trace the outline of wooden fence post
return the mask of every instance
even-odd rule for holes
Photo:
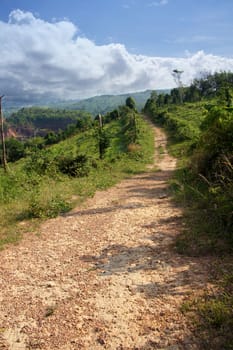
[[[1,140],[2,146],[2,164],[5,172],[7,172],[7,167],[6,150],[5,144],[4,127],[3,122],[2,105],[2,100],[4,96],[3,94],[1,97],[0,95],[0,125]]]

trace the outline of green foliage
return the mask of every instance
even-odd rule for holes
[[[200,147],[204,148],[208,152],[210,152],[216,156],[223,153],[230,153],[232,150],[233,121],[233,109],[217,107],[212,107],[209,111],[205,119],[201,125],[201,129],[203,130],[203,134],[200,141]]]
[[[14,162],[25,156],[36,152],[44,148],[49,145],[55,144],[72,136],[80,132],[83,132],[93,127],[93,122],[90,115],[86,113],[70,111],[59,111],[48,109],[34,108],[24,109],[11,116],[8,120],[8,126],[12,125],[20,130],[21,136],[25,133],[28,134],[28,127],[32,137],[22,141],[12,138],[6,139],[7,161],[10,162]],[[37,136],[33,136],[36,129],[38,134],[39,133],[36,127],[39,120],[43,125],[42,133],[45,137]],[[57,130],[58,126],[64,126],[67,124],[66,128],[64,130],[60,130],[56,132],[51,129]],[[56,129],[51,125],[51,122],[56,124]],[[72,121],[77,123],[69,124]],[[48,131],[50,127],[51,131]]]
[[[55,216],[65,212],[88,196],[92,196],[97,189],[104,189],[125,177],[142,171],[147,163],[151,161],[153,150],[153,135],[148,126],[137,113],[125,106],[113,113],[118,116],[104,125],[100,135],[96,125],[73,135],[55,144],[44,146],[44,139],[39,137],[31,139],[25,150],[26,156],[15,163],[9,164],[9,175],[4,174],[0,168],[0,225],[1,229],[0,238],[0,246],[12,242],[16,242],[21,236],[22,232],[33,232],[28,225],[36,224],[37,219],[42,219]],[[136,144],[128,147],[132,140],[127,140],[127,135],[131,136],[132,114],[136,122],[137,133]],[[99,158],[99,146],[101,140],[103,149],[102,159]]]
[[[106,123],[110,122],[114,120],[118,120],[120,116],[119,115],[119,111],[120,110],[116,109],[111,112],[107,113],[104,117],[104,122]]]
[[[45,145],[45,141],[43,137],[38,136],[29,139],[24,143],[25,153],[28,154],[35,152],[35,151],[43,149]]]
[[[231,328],[228,329],[230,330],[233,326],[233,315],[231,311],[233,306],[233,299],[226,295],[222,298],[207,298],[210,300],[205,300],[204,302],[199,304],[199,312],[204,322],[208,324],[211,327],[219,329],[228,322],[231,323]]]
[[[136,110],[136,103],[134,99],[130,96],[128,97],[127,98],[125,102],[126,106],[130,108],[131,109]]]
[[[39,150],[32,153],[26,160],[24,164],[24,170],[28,173],[36,173],[40,175],[43,175],[56,172],[56,164],[54,160],[54,153],[49,149],[42,149],[44,150]]]
[[[154,100],[149,99],[144,109],[145,113],[150,116],[153,121],[158,125],[163,126],[167,131],[169,135],[171,140],[176,143],[185,143],[189,142],[189,147],[193,148],[199,139],[201,131],[200,130],[200,126],[205,118],[207,111],[205,108],[205,103],[186,103],[180,106],[175,105],[171,105],[167,108],[163,107],[158,107]]]
[[[81,111],[63,110],[47,108],[35,107],[28,108],[22,108],[17,112],[12,114],[7,120],[7,124],[13,127],[30,127],[42,129],[47,128],[45,129],[50,129],[54,131],[58,131],[60,129],[64,129],[70,124],[78,121],[85,124],[91,121],[90,115],[86,112]]]
[[[219,90],[217,94],[218,100],[218,104],[223,106],[230,107],[232,106],[233,96],[232,98],[232,93],[231,89],[227,86],[222,86]]]
[[[188,241],[196,253],[198,249],[204,253],[205,244],[208,252],[212,249],[215,253],[218,246],[221,252],[225,249],[229,250],[229,243],[224,249],[224,244],[219,242],[227,240],[233,244],[233,185],[233,111],[232,107],[226,107],[229,103],[230,95],[229,90],[232,86],[233,78],[233,73],[217,73],[195,81],[193,85],[185,90],[186,95],[191,92],[190,99],[199,91],[201,102],[185,103],[181,106],[171,104],[165,107],[158,107],[158,97],[148,99],[144,110],[156,123],[165,127],[170,137],[170,150],[177,156],[182,158],[181,164],[186,168],[181,172],[177,172],[176,185],[176,196],[185,201],[185,206],[192,207],[200,219],[199,235],[198,233],[198,220],[191,220],[196,233]],[[227,101],[216,106],[217,99],[211,100],[207,104],[204,98],[221,95],[224,92]],[[201,239],[201,233],[203,229],[203,221],[205,232],[209,239]],[[183,245],[185,238],[182,237],[179,246]],[[173,89],[170,96],[174,95]],[[190,162],[187,157],[191,157]]]
[[[182,87],[181,85],[177,88],[171,90],[170,94],[164,93],[156,94],[152,91],[150,98],[146,102],[144,110],[149,116],[152,111],[152,107],[156,111],[158,108],[167,107],[171,105],[178,105],[182,102],[197,102],[203,100],[209,99],[218,98],[218,104],[223,106],[232,107],[233,85],[233,72],[220,72],[222,73],[208,74],[202,74],[202,77],[198,79],[195,79],[193,83],[188,87]]]
[[[184,105],[178,105],[178,91],[172,89],[170,103],[165,103],[161,97],[163,106],[158,106],[158,98],[154,99],[151,97],[147,102],[144,110],[156,123],[165,127],[169,135],[170,149],[175,156],[179,158],[179,167],[171,183],[171,187],[175,200],[183,205],[185,225],[175,244],[177,251],[182,254],[197,256],[204,255],[215,255],[218,260],[218,267],[222,268],[220,280],[213,279],[217,284],[215,292],[207,294],[194,300],[186,302],[182,307],[182,312],[189,315],[195,323],[196,336],[200,339],[201,349],[222,349],[233,350],[232,330],[233,326],[233,284],[232,271],[233,229],[233,111],[231,98],[233,82],[233,73],[215,73],[217,74],[204,76],[200,79],[195,81],[192,86],[183,90]],[[230,268],[222,267],[225,255],[230,259]]]
[[[71,155],[67,155],[58,157],[56,158],[56,162],[59,170],[64,174],[68,175],[72,177],[81,177],[86,176],[89,174],[90,170],[90,165],[88,161],[88,157],[86,155],[82,155],[82,154],[74,156],[72,153]]]
[[[100,128],[98,134],[99,150],[99,155],[100,159],[103,159],[105,153],[107,149],[110,144],[109,136],[107,132],[103,129]]]
[[[17,186],[21,179],[18,178],[17,175],[11,174],[6,174],[2,172],[1,174],[0,172],[0,202],[4,204],[5,204],[12,200],[16,198],[18,193],[17,192]],[[19,189],[20,193],[21,192],[20,190],[20,186]]]
[[[191,86],[196,88],[199,92],[201,98],[213,98],[219,95],[219,92],[224,88],[231,88],[232,90],[233,82],[233,73],[231,72],[221,72],[219,73],[217,72],[213,74],[206,73],[208,74],[202,74],[202,77],[199,79],[195,79],[192,85]]]
[[[182,169],[176,172],[175,188],[176,198],[182,201],[185,207],[190,209],[187,212],[188,222],[192,227],[192,232],[187,232],[178,239],[177,245],[180,251],[187,251],[192,254],[216,253],[217,251],[221,254],[226,251],[233,248],[233,162],[233,115],[231,109],[223,107],[210,107],[208,111],[203,111],[199,119],[193,114],[193,119],[189,122],[187,111],[187,103],[185,105],[176,109],[176,113],[170,111],[166,116],[164,125],[168,128],[172,144],[170,148],[176,156],[182,157]],[[185,122],[189,123],[188,129],[184,128]],[[201,111],[196,104],[196,111]],[[194,113],[195,109],[191,108]],[[179,118],[183,115],[183,119]],[[184,156],[186,160],[184,164]]]
[[[215,350],[222,349],[231,350],[233,347],[233,336],[232,332],[233,326],[233,287],[232,260],[227,257],[215,262],[214,263],[211,274],[211,278],[212,282],[215,281],[216,285],[213,290],[205,291],[202,295],[197,298],[188,300],[182,307],[183,312],[193,320],[195,318],[196,335],[200,340],[202,349],[211,349]]]
[[[73,103],[65,104],[63,108],[70,109],[81,110],[86,111],[90,113],[94,116],[100,113],[103,114],[107,114],[112,111],[117,109],[119,106],[124,104],[128,94],[123,94],[121,95],[106,95],[93,97]],[[147,91],[135,93],[130,94],[135,101],[137,110],[141,110],[142,109],[151,92],[151,91],[147,90]]]
[[[25,148],[23,143],[18,140],[14,138],[10,138],[6,140],[5,144],[7,152],[7,162],[11,162],[16,161],[25,156]]]
[[[46,202],[43,198],[42,200],[39,195],[34,195],[29,203],[29,207],[27,213],[28,218],[53,218],[59,215],[60,214],[68,212],[71,208],[71,204],[67,202],[62,198],[60,196],[56,196],[51,198],[47,201]]]
[[[202,125],[203,132],[192,157],[191,168],[193,173],[200,177],[200,181],[205,182],[205,190],[208,194],[208,207],[215,224],[217,218],[220,232],[230,239],[233,244],[233,238],[232,234],[233,230],[233,111],[228,109],[222,109],[219,107],[213,107],[209,112],[206,119]]]
[[[47,137],[48,141],[47,145],[56,142],[58,142],[74,134],[77,130],[82,131],[86,130],[92,126],[92,120],[91,115],[86,112],[80,111],[62,110],[47,108],[32,107],[30,108],[23,108],[18,111],[14,113],[7,119],[6,126],[8,129],[10,128],[17,134],[21,137],[26,137],[26,138],[38,136],[43,136],[50,135]],[[56,132],[56,138],[51,134],[52,132]]]
[[[128,112],[126,116],[123,117],[121,121],[122,125],[122,131],[124,143],[126,148],[127,148],[128,145],[132,143],[136,143],[138,134],[137,123],[136,113],[135,112],[130,110],[130,112]]]

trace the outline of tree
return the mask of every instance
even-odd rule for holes
[[[58,142],[58,135],[54,132],[52,131],[48,133],[45,137],[45,141],[46,145],[50,145],[54,144]]]
[[[18,160],[23,157],[24,157],[25,153],[24,147],[24,143],[14,138],[8,138],[10,139],[6,139],[7,157],[7,161],[9,162],[13,162]]]
[[[164,104],[167,105],[171,103],[171,95],[167,93],[167,94],[164,95]]]
[[[176,69],[174,70],[173,71],[172,75],[177,85],[179,92],[180,102],[182,105],[183,101],[183,86],[181,78],[181,76],[183,72],[183,71]]]
[[[218,95],[218,101],[219,105],[223,105],[227,107],[231,107],[232,103],[232,95],[231,91],[229,87],[225,86],[226,87],[221,87],[218,92],[217,97]]]
[[[109,145],[109,138],[105,130],[104,129],[103,123],[103,119],[101,114],[98,114],[95,118],[96,121],[98,121],[98,136],[99,154],[99,158],[103,160],[104,154],[106,150]]]
[[[151,94],[150,99],[154,101],[155,103],[157,101],[158,97],[158,95],[156,91],[155,90],[151,92]]]
[[[184,101],[189,102],[195,102],[200,101],[201,98],[200,91],[197,87],[196,85],[192,84],[191,86],[184,89],[183,90],[183,97]]]
[[[130,96],[126,99],[126,103],[125,101],[127,107],[129,107],[131,109],[136,110],[136,104],[135,100],[131,97]]]
[[[158,107],[163,107],[164,105],[165,94],[161,93],[162,94],[159,94],[157,99],[156,104]]]
[[[173,104],[178,104],[180,101],[180,97],[179,90],[176,88],[175,88],[171,90],[171,99]]]

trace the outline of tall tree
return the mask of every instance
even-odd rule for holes
[[[126,103],[125,101],[127,107],[129,107],[131,109],[136,110],[136,103],[134,99],[130,96],[126,99]]]
[[[181,105],[183,102],[183,86],[181,78],[181,76],[183,72],[183,71],[176,69],[174,70],[173,71],[172,75],[177,85],[179,91],[180,101]]]

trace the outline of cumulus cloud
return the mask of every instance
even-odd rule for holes
[[[76,99],[100,94],[121,93],[152,89],[169,88],[174,87],[174,82],[171,74],[174,68],[184,70],[183,77],[184,83],[188,84],[201,70],[211,72],[223,70],[233,70],[233,59],[206,54],[202,51],[192,54],[187,54],[182,58],[176,58],[152,57],[130,54],[124,45],[116,43],[105,45],[97,45],[92,41],[79,35],[78,28],[72,23],[67,20],[48,23],[36,17],[32,13],[15,10],[10,14],[8,23],[0,22],[0,40],[1,44],[0,67],[0,94],[4,94],[15,100],[27,100],[47,98],[60,99]]]

